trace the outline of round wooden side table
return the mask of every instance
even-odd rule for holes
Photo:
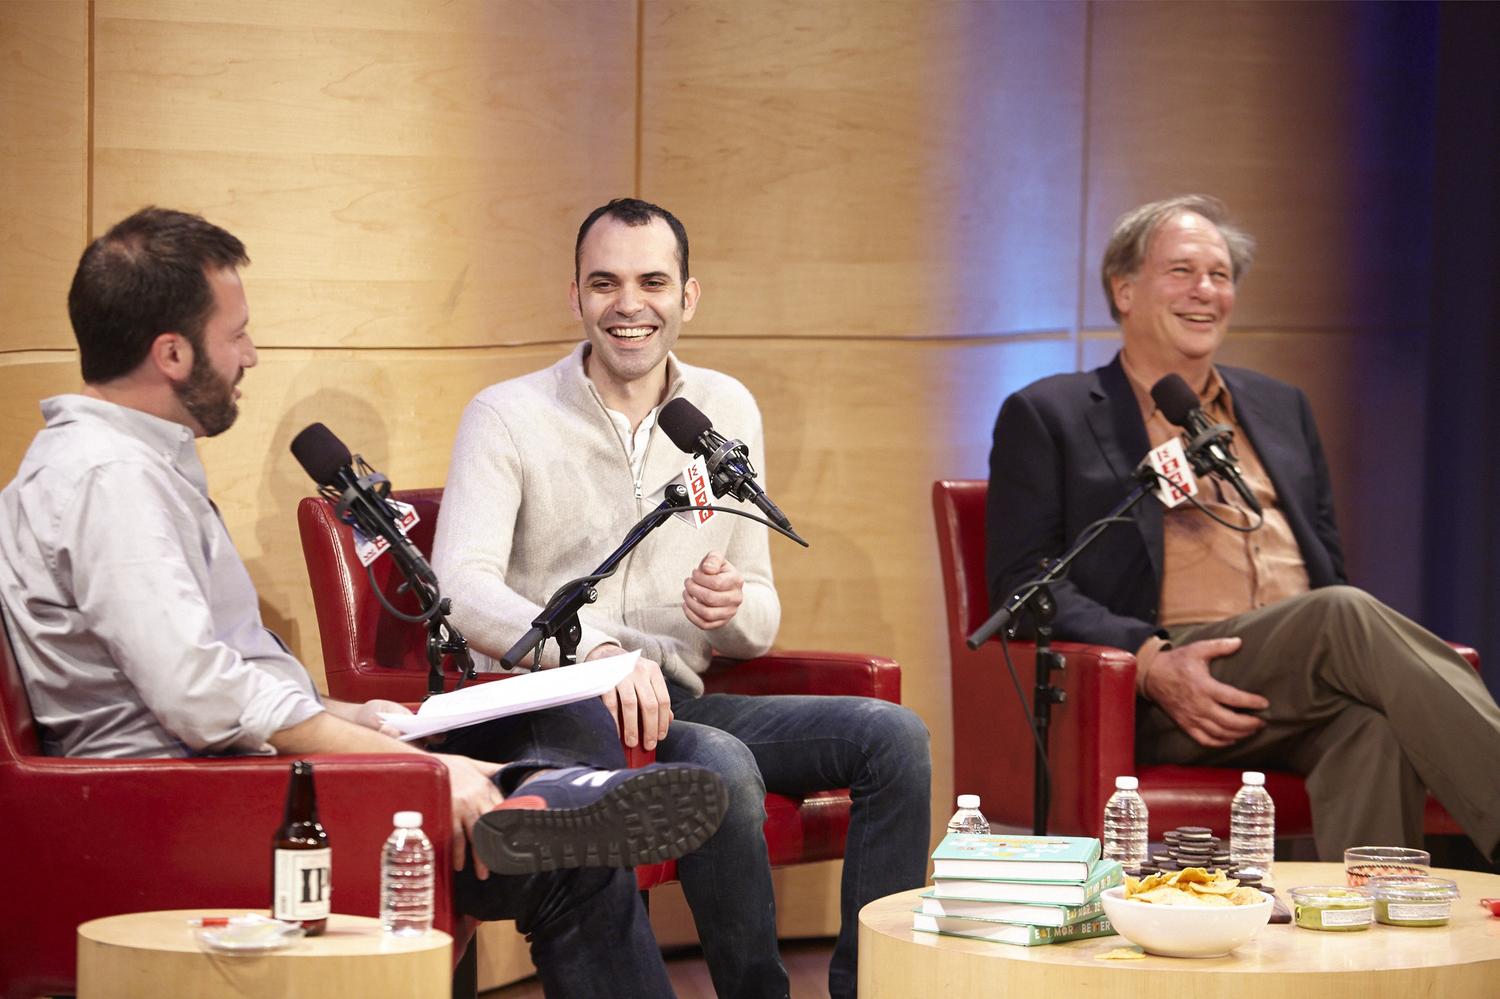
[[[1212,996],[1216,999],[1305,999],[1310,996],[1357,996],[1361,999],[1405,999],[1425,995],[1447,999],[1492,999],[1500,994],[1500,920],[1478,904],[1480,897],[1500,897],[1500,875],[1436,869],[1433,874],[1455,880],[1461,889],[1448,926],[1415,928],[1380,925],[1355,933],[1322,932],[1273,923],[1227,957],[1195,960],[1151,956],[1127,961],[1100,959],[1103,954],[1130,944],[1123,937],[1110,936],[1030,948],[912,930],[912,917],[923,888],[897,894],[866,905],[860,912],[858,986],[861,999],[904,999],[924,995],[1025,999],[1037,996],[1109,996],[1113,999],[1160,999],[1171,996]],[[1342,864],[1277,862],[1274,873],[1284,901],[1291,886],[1344,883]]]
[[[362,999],[449,999],[451,987],[452,938],[437,929],[419,937],[385,937],[376,918],[333,914],[323,935],[303,938],[284,948],[269,952],[242,954],[209,951],[200,945],[187,921],[194,917],[243,914],[244,910],[180,910],[123,914],[89,921],[78,927],[77,999],[157,999],[162,996],[190,996],[199,999],[325,999],[340,996],[358,996]]]

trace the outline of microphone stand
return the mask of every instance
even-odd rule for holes
[[[531,628],[500,660],[503,669],[514,670],[533,649],[538,650],[533,670],[540,665],[540,647],[548,638],[556,638],[562,666],[575,665],[582,631],[577,612],[585,605],[596,601],[598,596],[595,584],[613,574],[619,563],[653,531],[678,511],[696,509],[688,504],[688,490],[678,482],[667,486],[665,499],[629,533],[620,546],[591,574],[567,583],[556,592],[533,622]]]
[[[441,596],[436,610],[427,620],[426,656],[428,663],[427,697],[444,693],[444,658],[451,656],[456,658],[459,676],[454,690],[461,689],[465,681],[474,679],[476,673],[466,639],[462,634],[447,618],[452,605],[449,598]]]
[[[1049,585],[1061,577],[1074,560],[1096,540],[1107,526],[1122,517],[1152,490],[1158,476],[1149,463],[1143,462],[1132,475],[1136,484],[1130,493],[1104,517],[1083,531],[1063,555],[1044,564],[1044,574],[1026,584],[966,639],[966,645],[974,651],[1003,629],[1013,638],[1023,611],[1029,611],[1035,626],[1036,643],[1034,697],[1032,718],[1034,741],[1033,835],[1046,835],[1050,806],[1051,786],[1048,743],[1052,705],[1065,702],[1066,692],[1051,683],[1051,673],[1065,669],[1065,657],[1051,649],[1052,622],[1057,608]]]
[[[476,673],[466,639],[448,619],[452,601],[446,597],[437,597],[435,606],[436,591],[423,581],[416,580],[407,574],[407,584],[400,589],[409,588],[416,593],[425,617],[426,638],[426,658],[428,665],[426,699],[445,692],[444,660],[450,656],[456,658],[459,677],[454,689],[461,689],[465,681],[474,679]]]
[[[416,549],[407,542],[403,544],[390,544],[387,550],[405,581],[396,591],[409,590],[416,595],[421,611],[417,618],[423,621],[427,630],[426,655],[428,666],[426,699],[444,692],[445,683],[444,659],[451,656],[456,658],[460,676],[455,689],[461,688],[465,681],[474,679],[476,674],[466,638],[448,619],[452,600],[441,596],[429,566],[422,559]],[[365,531],[365,519],[354,512],[355,504],[362,502],[358,491],[350,486],[337,499],[336,514],[352,527]],[[379,478],[374,489],[383,501],[389,491],[389,482],[375,472],[372,478]],[[366,510],[366,516],[373,521],[374,517]],[[396,612],[388,603],[386,609]],[[374,536],[383,536],[383,532],[377,532]]]

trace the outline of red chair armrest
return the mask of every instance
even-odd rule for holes
[[[31,845],[32,862],[12,865],[6,889],[26,901],[27,917],[9,929],[0,947],[0,967],[7,953],[58,955],[37,972],[55,988],[70,981],[74,927],[86,920],[129,911],[208,907],[264,910],[269,903],[271,838],[282,817],[290,760],[276,757],[175,760],[94,760],[26,756],[6,761],[0,785],[0,809],[14,843]],[[420,809],[439,856],[450,856],[450,808],[447,768],[429,755],[313,757],[320,814],[333,850],[336,912],[378,915],[378,856],[395,810]],[[445,862],[437,877],[436,925],[445,930],[453,928],[451,869]]]
[[[1480,671],[1480,658],[1477,650],[1464,644],[1450,642],[1449,645],[1477,671]]]
[[[740,661],[716,656],[703,677],[706,691],[714,693],[765,694],[837,695],[874,697],[896,703],[900,703],[900,666],[889,658],[854,653],[807,651],[775,651],[754,659]]]
[[[56,867],[85,894],[117,899],[118,892],[101,887],[98,882],[172,881],[160,886],[161,900],[198,906],[228,893],[223,905],[262,906],[267,889],[270,838],[281,819],[291,760],[279,757],[168,760],[116,760],[25,757],[5,778],[2,808],[21,842],[47,842],[55,857],[70,859]],[[373,915],[379,911],[373,866],[396,810],[421,810],[425,828],[440,856],[448,856],[451,846],[449,778],[443,763],[426,754],[388,755],[313,756],[320,816],[345,876],[339,879],[339,911]],[[439,880],[443,898],[451,897],[447,867]],[[171,872],[171,879],[145,876],[145,871]]]

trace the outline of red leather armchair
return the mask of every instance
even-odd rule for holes
[[[12,915],[0,937],[0,998],[29,999],[40,994],[71,994],[75,986],[76,926],[87,920],[125,912],[198,907],[224,907],[263,910],[269,905],[271,836],[280,823],[289,772],[289,760],[275,757],[105,760],[42,756],[29,703],[6,636],[0,636],[0,831],[7,860],[4,890]],[[448,774],[434,758],[399,755],[314,757],[320,814],[333,846],[337,912],[371,915],[378,914],[379,854],[395,809],[421,809],[439,856],[447,856],[450,843]],[[450,931],[451,871],[438,865],[436,925]]]
[[[1154,833],[1184,825],[1202,825],[1226,837],[1230,801],[1240,784],[1240,770],[1166,765],[1138,767],[1135,762],[1135,660],[1132,653],[1111,647],[1054,641],[1054,648],[1066,657],[1066,669],[1053,680],[1066,691],[1066,701],[1053,709],[1050,741],[1053,784],[1049,831],[1064,834],[1100,836],[1103,808],[1118,774],[1136,774],[1149,809]],[[932,493],[946,599],[952,673],[956,789],[981,794],[987,818],[1008,825],[1031,827],[1033,742],[996,645],[970,651],[964,639],[990,616],[984,564],[987,482],[980,480],[941,480],[934,483]],[[1277,832],[1280,837],[1311,836],[1311,815],[1303,780],[1293,773],[1269,772],[1266,785],[1277,807]],[[1034,644],[1013,641],[1012,657],[1028,696],[1035,677]],[[1454,834],[1462,831],[1434,799],[1428,798],[1426,824],[1428,834]],[[1477,668],[1478,658],[1473,649],[1457,649]]]
[[[330,503],[321,497],[303,498],[298,509],[299,528],[312,589],[330,695],[355,702],[378,697],[409,702],[419,701],[426,693],[425,630],[387,614],[374,596],[367,574],[354,555],[349,530],[339,522]],[[805,694],[870,696],[900,703],[900,669],[893,660],[849,653],[779,651],[747,662],[716,658],[704,678],[710,692]],[[772,866],[842,858],[851,805],[847,791],[826,791],[803,797],[768,794],[765,832]],[[442,489],[398,491],[393,497],[414,506],[420,519],[410,538],[422,552],[429,552],[441,504]],[[401,578],[387,557],[373,563],[375,583],[400,607],[416,608],[394,595]],[[676,861],[636,869],[642,889],[675,879]],[[633,767],[651,761],[653,754],[627,749],[627,759]],[[447,687],[451,689],[458,675],[449,671]]]

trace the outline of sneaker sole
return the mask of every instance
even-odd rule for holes
[[[529,874],[581,867],[631,867],[674,859],[700,847],[717,829],[728,805],[727,791],[719,777],[707,770],[677,769],[644,770],[625,779],[588,805],[574,809],[499,809],[484,814],[473,828],[473,849],[492,872],[499,874]]]

